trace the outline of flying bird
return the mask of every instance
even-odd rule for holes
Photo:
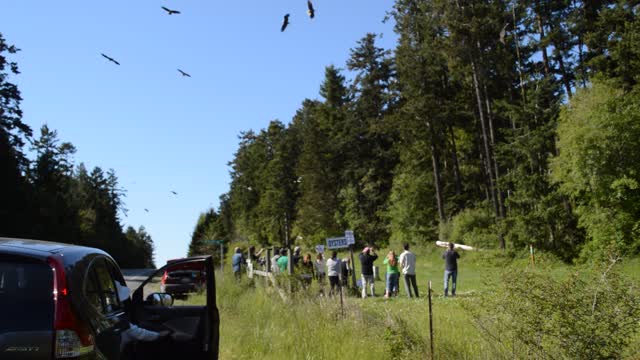
[[[144,211],[148,213],[150,211],[146,208],[144,208]]]
[[[180,11],[170,9],[163,6],[161,8],[167,12],[169,16],[170,15],[175,14],[180,14]]]
[[[101,53],[102,56],[107,59],[111,62],[115,63],[116,65],[120,65],[120,63],[114,59],[108,56],[103,53]]]
[[[315,10],[311,1],[309,0],[307,0],[308,9],[307,12],[310,18],[313,19],[315,15]]]
[[[287,27],[289,24],[289,18],[290,14],[286,14],[285,16],[284,14],[284,19],[281,28],[281,32],[284,32]]]
[[[172,194],[177,195],[177,192],[173,191],[171,191]]]
[[[180,69],[176,69],[183,75],[181,76],[187,77],[191,77],[191,75],[185,72]]]
[[[505,42],[506,30],[509,25],[509,22],[507,22],[503,27],[501,31],[500,32],[500,36],[499,40],[502,44],[506,44]]]

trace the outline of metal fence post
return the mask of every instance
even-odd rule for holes
[[[267,257],[265,263],[266,269],[267,274],[268,272],[268,276],[271,272],[271,249],[269,248],[267,248]],[[265,278],[265,284],[268,288],[268,284],[269,278],[267,275]]]
[[[535,256],[534,251],[533,244],[531,244],[529,245],[530,249],[530,254],[532,266],[536,267],[535,266]]]
[[[351,268],[352,286],[352,287],[356,292],[357,290],[356,276],[355,269],[355,265],[353,249],[353,245],[351,245],[349,246],[350,252],[350,257],[351,265],[350,263]]]
[[[432,283],[433,282],[429,281],[428,286],[428,293],[429,315],[429,320],[430,342],[430,359],[433,360],[434,358],[434,354],[433,333],[433,323],[432,318],[433,320],[432,309]]]

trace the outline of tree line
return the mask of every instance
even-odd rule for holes
[[[490,248],[524,249],[530,243],[568,261],[611,249],[633,254],[640,252],[640,150],[640,96],[637,85],[640,72],[640,29],[638,1],[551,0],[547,1],[396,0],[386,20],[394,22],[398,40],[393,51],[378,47],[376,34],[366,34],[352,50],[343,70],[333,65],[326,67],[319,100],[305,99],[288,125],[274,119],[264,130],[242,132],[230,168],[230,191],[222,196],[219,209],[202,216],[192,237],[191,248],[203,250],[202,229],[210,229],[207,235],[265,245],[291,243],[312,245],[352,228],[360,242],[384,244],[391,240],[424,243],[438,238]]]
[[[7,44],[0,33],[0,173],[0,236],[43,240],[97,247],[106,251],[116,259],[121,267],[155,267],[153,240],[144,227],[123,229],[119,213],[126,212],[124,205],[125,190],[120,186],[114,170],[105,171],[97,166],[90,171],[81,163],[77,166],[72,158],[77,149],[69,142],[62,142],[55,131],[45,125],[40,128],[39,134],[33,134],[33,130],[22,121],[22,112],[20,108],[21,95],[17,86],[10,81],[10,76],[19,74],[18,65],[7,58],[20,50],[14,46]],[[28,158],[26,151],[33,155],[33,159]]]

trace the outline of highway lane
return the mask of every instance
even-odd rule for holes
[[[132,292],[140,286],[143,281],[153,274],[156,269],[120,269],[123,275],[128,286]]]

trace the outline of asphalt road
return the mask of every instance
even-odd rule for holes
[[[132,292],[140,286],[142,282],[146,280],[150,276],[151,276],[156,269],[121,269],[123,275],[128,286]]]

